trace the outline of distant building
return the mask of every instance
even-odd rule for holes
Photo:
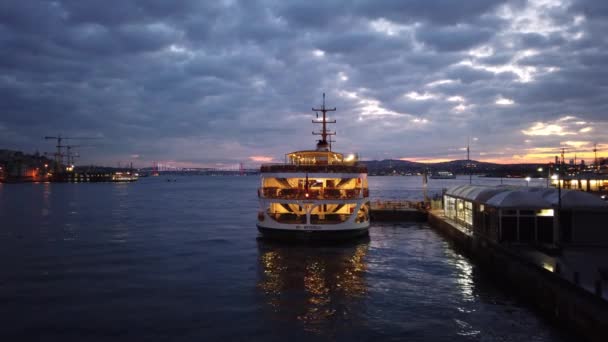
[[[608,246],[608,229],[605,222],[608,222],[608,204],[597,196],[579,191],[569,190],[561,190],[561,202],[558,196],[558,189],[552,188],[520,187],[494,187],[471,185],[461,185],[449,189],[444,195],[444,210],[445,216],[469,230],[471,234],[484,237],[498,243],[514,243],[560,245],[593,245]]]
[[[564,189],[569,189],[580,190],[588,192],[608,192],[608,174],[602,173],[598,173],[584,172],[569,176],[563,176],[561,180],[559,180],[559,185]],[[556,187],[558,186],[558,182],[557,178],[552,180],[552,185]]]
[[[17,181],[15,182],[28,181],[42,181],[46,179],[46,170],[49,165],[50,161],[37,153],[33,155],[29,155],[19,151],[5,150],[0,150],[0,166],[3,170],[0,170],[0,181],[6,182]]]

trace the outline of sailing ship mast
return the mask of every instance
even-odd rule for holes
[[[327,138],[329,136],[335,135],[337,133],[327,130],[327,124],[332,123],[336,123],[336,120],[327,120],[327,112],[336,111],[335,107],[330,109],[325,107],[325,93],[323,93],[323,100],[322,107],[317,109],[312,108],[313,111],[318,112],[322,112],[322,121],[314,120],[311,121],[315,124],[321,123],[322,127],[320,132],[313,131],[312,134],[321,136],[321,140],[318,141],[317,146],[318,151],[329,151],[329,146]]]

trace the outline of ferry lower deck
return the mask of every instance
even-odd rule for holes
[[[257,226],[264,235],[282,236],[291,232],[309,238],[313,235],[326,237],[330,235],[338,237],[345,236],[358,236],[366,234],[369,225],[370,211],[369,194],[366,173],[301,173],[295,172],[290,174],[284,173],[261,173],[261,186],[258,192],[260,203]]]

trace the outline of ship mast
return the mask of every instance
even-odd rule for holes
[[[318,141],[317,146],[317,150],[322,151],[328,151],[328,145],[327,137],[337,134],[327,129],[327,124],[332,123],[336,123],[336,120],[330,120],[332,121],[327,120],[326,113],[332,111],[336,111],[336,108],[329,109],[325,107],[325,93],[323,93],[323,100],[322,107],[317,109],[312,108],[313,111],[318,112],[322,112],[322,121],[313,120],[312,123],[321,123],[322,127],[320,132],[312,132],[313,135],[320,135],[322,139]]]

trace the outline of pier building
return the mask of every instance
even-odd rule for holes
[[[444,215],[469,231],[470,235],[479,235],[498,243],[514,243],[583,246],[608,246],[608,228],[604,222],[608,222],[608,204],[597,196],[580,191],[565,189],[561,190],[553,188],[519,187],[495,187],[475,185],[462,185],[448,189],[444,195]]]

